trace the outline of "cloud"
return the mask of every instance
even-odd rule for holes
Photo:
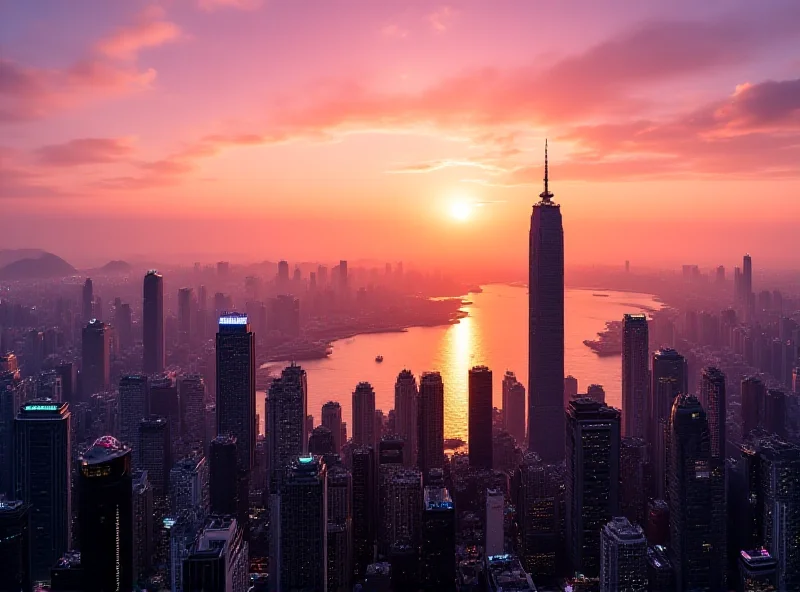
[[[466,167],[477,168],[490,174],[499,174],[507,171],[507,169],[491,164],[475,160],[442,159],[431,161],[411,164],[385,171],[392,174],[412,174],[429,173],[438,171],[449,168],[459,168]]]
[[[149,8],[139,15],[136,22],[119,28],[109,36],[102,39],[97,43],[96,48],[99,53],[111,58],[129,60],[134,60],[141,49],[156,47],[181,38],[181,30],[175,23],[165,20],[163,11],[157,8]]]
[[[384,37],[396,39],[404,39],[409,35],[409,31],[398,26],[394,24],[390,24],[385,26],[381,29],[381,33]]]
[[[129,157],[132,152],[132,146],[129,140],[122,138],[82,138],[59,144],[43,146],[35,151],[38,163],[49,166],[73,166],[78,165],[115,162]]]
[[[449,6],[443,6],[427,16],[427,19],[433,29],[440,33],[445,32],[449,27],[453,16],[456,12]]]
[[[197,3],[200,9],[208,12],[212,12],[219,9],[226,9],[226,8],[242,10],[256,10],[263,4],[262,0],[197,0]]]
[[[12,167],[5,164],[0,164],[0,200],[13,199],[31,199],[68,197],[68,193],[47,183],[41,175],[22,168]]]

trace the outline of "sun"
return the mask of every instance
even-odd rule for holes
[[[473,208],[472,205],[466,202],[454,202],[450,207],[450,216],[455,220],[459,222],[463,222],[467,220],[471,216]]]

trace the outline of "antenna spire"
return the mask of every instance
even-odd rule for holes
[[[545,145],[545,155],[544,180],[544,191],[540,195],[540,196],[544,202],[549,202],[553,198],[553,194],[549,190],[549,181],[548,158],[548,142],[546,138]]]

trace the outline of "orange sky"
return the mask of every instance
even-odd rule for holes
[[[564,214],[568,264],[632,261],[641,264],[732,264],[747,250],[766,266],[792,263],[800,243],[800,42],[800,4],[786,0],[755,4],[742,1],[647,3],[628,1],[552,3],[503,0],[488,2],[181,0],[152,3],[60,0],[46,4],[0,2],[0,204],[16,220],[0,237],[0,247],[43,247],[80,264],[138,255],[189,261],[199,257],[404,260],[440,266],[489,266],[524,270],[530,208],[541,188],[543,138],[550,137],[552,188]],[[455,203],[470,214],[462,221],[451,215]]]

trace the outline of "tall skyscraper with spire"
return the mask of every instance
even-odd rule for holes
[[[540,195],[541,201],[534,205],[531,219],[529,251],[529,398],[528,428],[529,448],[540,455],[544,462],[557,463],[564,459],[565,419],[563,399],[564,385],[564,245],[562,221],[560,206],[552,201],[553,194],[549,189],[547,142],[545,148],[544,190]]]
[[[148,374],[163,372],[165,365],[164,311],[163,310],[163,278],[156,270],[149,270],[144,278],[143,297],[143,315],[142,324],[143,346],[143,373]]]

